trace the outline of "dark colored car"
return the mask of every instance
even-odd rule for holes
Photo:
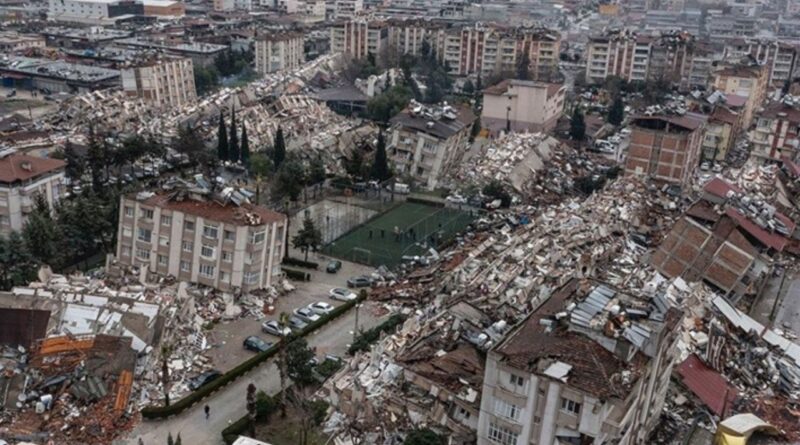
[[[348,278],[347,283],[348,287],[353,288],[368,287],[372,285],[372,279],[369,277],[361,275],[363,276],[359,276]]]
[[[288,320],[288,326],[294,331],[301,331],[307,327],[307,323],[295,316],[291,316]]]
[[[255,336],[249,336],[244,340],[243,345],[245,349],[256,352],[263,352],[271,348],[273,345],[272,343],[265,341],[259,337]]]
[[[188,383],[189,388],[194,391],[210,383],[214,380],[220,377],[222,374],[219,370],[210,370],[202,373],[197,376],[190,379]]]
[[[342,262],[337,260],[333,260],[327,263],[326,270],[329,273],[334,273],[338,272],[341,268],[342,266]]]

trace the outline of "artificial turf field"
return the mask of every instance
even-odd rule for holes
[[[474,219],[469,213],[455,209],[406,202],[376,216],[362,225],[352,230],[325,247],[324,252],[332,256],[372,266],[385,265],[391,269],[401,263],[403,255],[420,255],[427,251],[428,247],[436,247],[451,239]]]

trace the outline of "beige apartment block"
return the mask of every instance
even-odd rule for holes
[[[634,445],[647,443],[647,437],[659,419],[677,354],[676,349],[681,312],[669,306],[663,294],[648,299],[624,294],[608,285],[592,280],[571,279],[523,321],[500,343],[487,354],[477,434],[477,445],[518,445],[522,444],[553,445],[569,443]]]
[[[63,186],[65,162],[60,160],[36,157],[12,152],[0,153],[0,234],[7,234],[12,231],[17,231],[22,229],[29,213],[34,209],[37,194],[41,194],[47,201],[51,208],[62,196],[64,190]]]
[[[509,126],[512,131],[520,132],[524,131],[535,132],[552,130],[563,111],[566,91],[566,87],[562,84],[546,83],[532,81],[514,80],[503,80],[497,84],[485,89],[483,93],[483,105],[481,117],[481,123],[484,128],[488,128],[492,134],[498,134]]]
[[[256,71],[261,74],[266,74],[279,71],[292,70],[299,68],[305,62],[304,47],[304,39],[301,33],[288,32],[284,33],[258,36],[255,41],[255,57]]]
[[[194,80],[193,62],[190,58],[172,57],[162,57],[142,61],[138,65],[122,70],[122,81],[123,89],[128,96],[141,98],[157,107],[164,108],[179,108],[196,102],[197,96]]]
[[[215,199],[184,197],[177,199],[174,194],[145,192],[121,197],[117,250],[117,259],[123,264],[145,267],[159,275],[176,277],[180,280],[201,284],[227,291],[238,289],[248,291],[270,286],[281,273],[280,265],[283,258],[287,233],[285,215],[251,204],[237,205],[231,202],[223,203]]]

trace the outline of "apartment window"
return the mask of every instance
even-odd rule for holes
[[[257,283],[258,277],[258,272],[254,271],[252,271],[244,274],[244,278],[243,279],[245,284],[253,284]]]
[[[129,257],[131,254],[131,247],[129,246],[122,246],[121,253],[122,256],[125,257]]]
[[[172,220],[171,216],[169,216],[163,215],[165,216],[161,216],[161,224],[165,226],[170,226],[171,224],[171,220]]]
[[[580,414],[581,404],[572,400],[561,397],[561,410],[565,412],[576,415]]]
[[[462,407],[459,407],[458,410],[458,414],[464,419],[468,419],[471,417],[471,413],[469,411]]]
[[[134,211],[133,207],[127,206],[125,206],[124,210],[126,218],[127,217],[133,217],[134,215]]]
[[[508,429],[498,425],[494,423],[490,423],[488,431],[488,439],[493,442],[503,445],[515,445],[519,434]]]
[[[192,221],[186,221],[184,227],[185,231],[193,232],[195,229],[195,223]]]
[[[215,255],[215,250],[214,246],[203,244],[201,250],[201,255],[204,257],[208,258],[213,259]]]
[[[186,252],[192,252],[193,250],[193,242],[189,241],[183,241],[182,244],[182,250]]]
[[[265,231],[261,230],[263,231],[255,232],[251,233],[250,239],[250,243],[253,244],[258,244],[264,241],[265,237]]]
[[[232,252],[223,250],[222,253],[222,261],[225,262],[232,262],[233,254]]]
[[[231,278],[230,273],[223,271],[221,271],[220,274],[220,281],[222,282],[229,283]]]
[[[180,264],[180,270],[183,272],[190,272],[191,268],[191,264],[189,262],[185,261],[181,261]]]
[[[223,234],[225,242],[226,241],[234,241],[235,239],[235,232],[227,230],[224,230]]]
[[[213,239],[217,239],[218,233],[218,228],[214,226],[205,225],[203,229],[203,235],[206,237]]]
[[[123,237],[128,238],[130,238],[132,235],[132,228],[128,226],[123,226],[123,232],[122,230]]]
[[[152,219],[154,214],[153,210],[149,209],[141,209],[142,215],[143,218],[148,219]]]
[[[162,236],[159,236],[159,245],[162,246],[166,247],[169,246],[169,237],[164,235],[160,235]]]
[[[500,399],[495,399],[495,411],[496,415],[510,419],[517,420],[519,419],[521,409],[517,406],[504,400]]]
[[[534,416],[533,421],[534,424],[540,424],[541,422],[541,418],[537,416]]]
[[[158,265],[161,266],[167,266],[168,262],[168,257],[164,255],[158,255],[157,259],[158,261]]]
[[[138,231],[138,240],[141,241],[150,243],[152,234],[150,229],[139,228]]]
[[[136,253],[136,257],[143,260],[148,260],[150,257],[150,252],[148,249],[142,248],[137,248]]]
[[[509,380],[512,386],[524,387],[525,382],[523,377],[517,375],[510,372],[509,376]]]
[[[199,268],[200,275],[207,278],[213,278],[214,274],[215,268],[214,266],[205,264],[201,264]]]

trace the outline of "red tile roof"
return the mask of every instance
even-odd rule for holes
[[[738,392],[736,388],[729,384],[723,376],[703,363],[697,355],[692,354],[682,363],[678,366],[677,371],[684,385],[693,393],[716,414],[722,418],[726,417],[725,413],[729,411],[732,407],[733,402],[738,398]]]
[[[15,153],[0,159],[0,183],[5,183],[7,184],[19,181],[24,181],[52,172],[65,168],[66,163],[64,161],[55,159],[37,157],[24,154]]]
[[[717,176],[705,185],[704,190],[709,193],[715,196],[722,198],[727,198],[728,191],[733,191],[739,194],[744,193],[742,189],[718,177]]]
[[[729,207],[725,210],[727,215],[737,221],[741,229],[745,231],[755,238],[760,242],[766,246],[774,249],[778,251],[782,251],[788,242],[788,239],[777,233],[772,233],[760,227],[751,221],[744,215],[734,208]],[[794,222],[791,226],[786,225],[792,232],[794,229]],[[786,223],[785,220],[776,214],[777,217]]]
[[[252,225],[244,218],[247,213],[255,214],[261,217],[261,224],[254,224],[259,225],[285,221],[286,216],[280,213],[272,211],[263,207],[250,204],[244,204],[240,206],[230,203],[224,204],[214,200],[201,201],[192,199],[176,200],[171,198],[171,194],[159,193],[139,202],[145,205],[181,212],[211,220],[236,225]],[[135,200],[135,194],[128,197]]]

